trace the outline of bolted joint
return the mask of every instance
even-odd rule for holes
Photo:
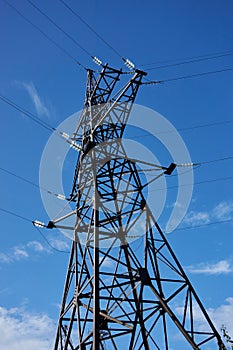
[[[151,280],[147,269],[145,268],[139,268],[138,271],[139,276],[143,285],[151,285]]]
[[[51,229],[56,227],[53,221],[49,221],[49,222],[46,228]]]

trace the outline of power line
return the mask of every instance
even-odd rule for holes
[[[33,182],[32,181],[25,178],[10,171],[4,168],[0,167],[0,170],[10,175],[15,177],[16,178],[21,180],[29,184],[38,188],[39,188],[41,187],[37,184]]]
[[[72,146],[77,148],[78,146],[71,140],[69,140],[69,135],[66,134],[58,131],[57,129],[41,119],[37,116],[26,110],[22,107],[18,105],[14,102],[8,98],[0,94],[0,100],[1,100],[15,109],[19,111],[30,119],[51,132],[55,132],[57,136],[58,136],[67,142]],[[207,124],[191,127],[189,127],[178,129],[179,131],[183,130],[187,130],[205,127],[217,125],[222,124],[232,123],[233,121],[231,120],[227,120],[229,121],[225,121]],[[233,157],[231,156],[230,156],[222,158],[208,161],[205,162],[195,163],[197,165],[211,163],[226,160],[232,159]],[[137,138],[142,136],[134,136],[136,137],[131,137],[133,138]],[[152,135],[147,135],[150,136]]]
[[[162,82],[167,82],[172,81],[184,79],[195,77],[208,75],[220,73],[228,71],[232,71],[233,69],[233,67],[228,67],[230,68],[224,68],[219,70],[204,72],[190,75],[178,77],[174,78],[166,79]]]
[[[1,207],[0,206],[0,211],[1,211],[16,217],[28,222],[32,223],[32,220],[28,218],[21,215],[20,215],[8,210]]]
[[[6,0],[1,0],[10,6],[13,10],[17,12],[19,16],[20,16],[30,24],[36,29],[45,37],[65,54],[77,64],[85,70],[88,69],[80,63],[76,58],[54,40],[50,37],[42,30],[23,14],[14,6]],[[69,34],[62,28],[50,17],[31,1],[27,0],[31,5],[35,8],[44,16],[55,26],[61,31],[81,49],[87,54],[98,64],[101,63],[97,58],[98,63],[97,62],[95,57],[81,45]],[[58,0],[61,2],[81,20],[93,32],[107,45],[119,56],[122,58],[126,65],[130,64],[130,68],[133,69],[132,64],[128,59],[124,59],[114,47],[112,46],[101,36],[76,12],[68,5],[62,0]],[[225,71],[232,70],[233,68],[230,68],[217,71],[207,72],[190,75],[188,76],[178,77],[161,81],[148,81],[144,83],[145,85],[156,84],[171,81],[183,79],[200,76],[204,75],[213,74]],[[209,59],[231,55],[233,54],[232,51],[227,52],[224,54],[212,57],[206,58],[204,59]],[[183,64],[187,62],[182,62],[177,64]],[[193,56],[196,57],[203,57],[201,56]],[[161,66],[158,68],[162,68]]]
[[[60,31],[68,38],[78,47],[89,56],[93,59],[96,58],[87,50],[72,36],[68,33],[59,25],[49,16],[42,10],[30,0],[25,0],[41,14],[51,23]]]
[[[26,110],[22,107],[17,104],[13,101],[6,97],[0,94],[0,100],[1,100],[26,116],[30,119],[37,123],[37,124],[50,131],[51,132],[53,132],[59,137],[69,144],[70,146],[71,147],[77,150],[81,149],[80,148],[80,146],[75,142],[71,139],[69,135],[63,132],[59,132],[56,128],[53,127],[49,124],[37,116]]]
[[[205,164],[214,163],[222,161],[231,160],[233,159],[233,156],[226,156],[228,157],[220,158],[216,159],[207,161],[197,162],[182,164],[176,164],[177,167],[193,167],[200,166]]]
[[[9,214],[13,216],[21,219],[28,222],[32,223],[34,222],[30,219],[21,215],[17,214],[16,213],[5,209],[0,207],[0,211],[4,212],[5,213]],[[70,253],[67,251],[60,250],[53,246],[43,234],[38,227],[34,225],[34,227],[38,230],[40,234],[49,246],[54,250],[58,252],[66,253]]]
[[[35,122],[39,125],[48,130],[52,132],[56,132],[56,128],[53,127],[46,122],[42,120],[42,119],[28,111],[11,100],[5,96],[1,94],[0,95],[0,99],[4,102],[12,107],[26,116]]]
[[[191,63],[208,60],[224,57],[233,55],[233,52],[228,50],[229,51],[219,52],[207,55],[194,56],[187,59],[182,59],[182,62],[178,62],[160,66],[149,68],[147,68],[147,72],[149,70],[153,70],[159,68],[166,68],[168,67],[181,65]],[[108,42],[85,20],[70,6],[63,0],[57,0],[59,1],[76,17],[92,31],[103,43],[107,46],[119,57],[124,60],[123,56]],[[149,64],[141,65],[141,67],[166,62],[171,62],[171,60],[169,61],[165,61],[154,63]]]
[[[40,189],[45,191],[54,196],[61,199],[67,199],[64,196],[57,194],[54,193],[49,190],[39,186],[39,185],[31,181],[8,170],[4,168],[0,167],[0,170],[15,177]],[[214,182],[221,181],[225,181],[233,179],[233,175],[228,177],[224,177],[206,180],[195,182],[194,185],[199,185],[201,184]],[[190,166],[194,166],[198,165],[214,163],[222,161],[231,160],[233,159],[233,156],[228,156],[230,157],[226,157],[213,160],[196,163],[191,163]],[[178,187],[189,186],[193,184],[184,184],[182,185],[175,185],[164,188],[156,189],[151,191],[161,191],[167,189],[180,188]],[[72,197],[69,201],[74,199]],[[176,165],[178,166],[182,166],[183,165]],[[185,163],[183,166],[186,166]]]
[[[175,130],[170,130],[166,131],[156,132],[156,135],[171,133],[173,133],[179,131],[185,131],[197,129],[202,128],[217,126],[222,125],[229,124],[233,123],[233,118],[232,120],[228,120],[216,122],[204,124],[197,125],[188,127],[178,128]],[[148,133],[144,133],[146,134],[141,134],[136,136],[132,136],[129,138],[134,139],[135,139],[143,137],[153,137],[153,135]]]
[[[85,20],[75,11],[66,3],[62,0],[57,0],[59,1],[75,16],[84,24],[88,27],[90,31],[91,31],[107,46],[119,57],[122,59],[123,59],[122,55],[110,44],[91,26],[88,24],[86,20]]]
[[[229,219],[227,220],[223,220],[212,222],[207,223],[203,224],[196,225],[192,226],[187,226],[175,229],[174,231],[183,230],[193,229],[207,226],[219,224],[228,223],[233,222],[233,219]]]
[[[203,124],[195,126],[189,127],[185,127],[177,129],[179,131],[193,130],[193,129],[209,127],[222,125],[227,124],[233,123],[233,120],[224,120],[226,121],[212,122],[214,123]]]
[[[208,161],[204,161],[196,164],[201,164],[199,165],[205,164],[214,163],[222,161],[231,160],[233,159],[233,156],[230,156],[226,157],[213,160]]]
[[[163,191],[167,189],[171,189],[183,187],[190,186],[194,185],[194,186],[203,184],[208,183],[218,182],[223,181],[228,181],[233,179],[233,176],[228,176],[230,177],[224,177],[218,178],[207,180],[200,181],[198,182],[194,182],[194,184],[189,184],[175,185],[157,189],[151,190],[149,191],[152,192]]]
[[[67,251],[61,250],[53,246],[46,237],[41,231],[39,228],[40,227],[35,226],[35,227],[38,231],[41,236],[50,247],[57,252],[62,253],[69,253],[69,251]]]
[[[233,50],[226,50],[224,51],[216,52],[208,54],[201,55],[188,57],[176,58],[177,59],[162,60],[152,63],[144,64],[140,65],[141,67],[150,66],[161,64],[170,63],[176,63],[180,61],[189,61],[194,59],[205,58],[214,57],[219,55],[232,54],[233,52]]]
[[[56,128],[47,123],[37,116],[33,114],[17,104],[12,100],[5,96],[1,94],[0,95],[0,99],[4,102],[28,117],[41,126],[48,130],[52,132],[56,132],[60,137],[64,138],[64,136],[62,136],[60,132],[58,132]],[[184,131],[196,129],[216,126],[233,123],[233,120],[224,120],[226,121],[221,121],[210,123],[197,125],[188,127],[178,128],[177,131]],[[142,135],[133,136],[130,138],[134,139],[142,137],[150,137],[154,135],[146,134],[140,134]],[[176,131],[171,130],[167,130],[169,131],[162,131],[157,133],[157,134],[172,133]]]
[[[6,0],[1,0],[10,6],[15,12],[25,20],[41,33],[45,37],[60,50],[74,62],[78,65],[85,70],[87,70],[87,68],[81,64],[78,60],[59,44],[54,40],[50,37],[42,30],[23,14],[14,6]],[[92,27],[75,11],[67,4],[62,0],[58,0],[77,17],[101,40],[124,61],[125,65],[128,62],[132,63],[128,59],[124,59],[120,53],[111,45]],[[201,60],[214,59],[220,57],[228,56],[233,54],[232,51],[226,51],[209,55],[194,56],[189,59],[191,60],[182,62],[169,65],[154,67],[156,68],[149,68],[146,70],[151,70],[153,69],[169,67],[170,66],[184,64],[194,62]],[[62,28],[50,17],[30,0],[26,0],[55,26],[61,31],[81,49],[87,54],[98,64],[95,59],[97,59],[81,45],[69,34]],[[165,60],[167,61],[162,61],[155,63],[140,65],[143,66],[151,65],[155,64],[174,61],[175,60]],[[191,76],[186,77],[180,77],[173,79],[169,79],[169,81],[174,80],[183,79]],[[147,83],[154,84],[159,82],[148,82]],[[198,57],[204,57],[199,59]],[[204,74],[210,74],[209,72]],[[194,76],[199,76],[197,75],[191,75]],[[133,68],[131,65],[131,69]]]
[[[18,179],[35,187],[48,193],[49,194],[54,196],[59,199],[66,200],[67,200],[64,195],[54,193],[51,191],[43,187],[42,187],[35,183],[30,180],[27,179],[19,175],[4,168],[0,167],[0,170]]]
[[[53,39],[49,36],[38,26],[29,19],[21,12],[14,6],[6,0],[1,0],[5,3],[10,7],[22,18],[31,25],[37,30],[49,41],[61,51],[74,62],[74,63],[79,65],[80,67],[81,68],[86,71],[87,69],[72,55],[65,49]]]
[[[233,222],[233,219],[229,219],[227,220],[223,220],[202,224],[191,226],[187,226],[179,228],[176,228],[175,231],[181,230],[185,230],[198,228],[207,226],[220,224]],[[13,212],[0,207],[0,211],[4,212],[13,216],[29,222],[33,223],[35,222],[21,215],[17,214]],[[60,250],[51,245],[51,244],[43,234],[38,227],[34,225],[41,235],[49,245],[51,248],[57,251],[65,253],[69,253],[68,252]]]
[[[145,85],[154,85],[168,82],[173,81],[174,81],[191,78],[195,77],[199,77],[209,75],[220,73],[228,71],[232,71],[233,69],[233,67],[228,67],[230,68],[226,68],[218,70],[206,72],[198,73],[190,75],[177,77],[172,78],[163,80],[155,81],[148,81],[141,84]]]
[[[170,64],[162,65],[150,68],[147,68],[147,71],[158,69],[161,69],[171,67],[182,65],[193,63],[209,60],[220,58],[224,57],[231,56],[233,55],[233,52],[231,52],[229,53],[223,54],[210,57],[206,57],[197,59],[190,60],[178,62],[179,63],[174,63]]]
[[[67,200],[67,198],[66,198],[62,195],[54,193],[47,189],[42,187],[35,183],[23,177],[4,168],[0,167],[0,170],[22,181],[38,188],[39,189],[44,191],[58,198],[65,200]],[[230,177],[224,177],[206,180],[195,182],[194,185],[200,185],[200,184],[216,182],[221,181],[225,181],[232,180],[233,178],[233,176],[228,176]],[[157,189],[150,191],[161,191],[167,189],[171,189],[188,186],[193,185],[191,184],[184,184],[180,185],[175,185]],[[214,161],[209,161],[211,162],[204,162],[207,163],[211,163]],[[215,161],[219,161],[221,160],[217,160]]]
[[[121,58],[121,59],[124,63],[131,71],[131,74],[133,70],[134,72],[135,66],[132,61],[131,61],[127,58],[125,58],[108,42],[91,26],[88,24],[86,20],[85,20],[75,11],[67,4],[62,0],[58,0],[74,15],[84,24],[88,27],[88,29],[92,31],[102,42],[114,52],[117,56]],[[97,61],[100,61],[92,56],[93,61],[98,64],[101,63]],[[26,0],[29,1],[31,0]]]
[[[57,136],[58,136],[64,140],[64,134],[65,133],[58,132],[56,128],[53,127],[46,122],[45,122],[37,116],[26,110],[11,100],[4,96],[0,94],[0,98],[1,100],[22,113],[41,126],[48,130],[52,132],[55,132]],[[178,129],[179,131],[184,130],[190,130],[205,127],[216,126],[216,125],[232,123],[233,121],[233,120],[227,120],[229,121],[224,121],[207,124],[197,126],[189,127],[182,128]],[[228,156],[223,158],[195,163],[197,165],[212,163],[222,161],[229,160],[233,158],[232,156]],[[5,169],[1,168],[0,169],[2,170],[25,181],[30,183],[35,186],[39,186],[29,180],[23,178]],[[66,137],[65,141],[69,143],[72,147],[73,141],[68,139],[70,135],[66,135]],[[50,190],[44,189],[47,192],[52,194]],[[142,135],[143,137],[147,136],[151,136],[152,135],[144,134],[146,135]],[[135,136],[131,138],[137,138],[142,137],[140,136]],[[53,195],[57,196],[59,195],[55,194]]]
[[[220,58],[233,55],[232,49],[231,51],[229,51],[219,52],[207,55],[196,56],[190,57],[190,58],[186,60],[182,59],[183,61],[155,67],[149,68],[147,68],[147,72],[149,70],[153,70],[159,68],[166,68],[168,67],[181,65],[191,63],[208,60]],[[124,60],[123,56],[108,42],[91,26],[87,22],[87,21],[82,18],[80,14],[79,14],[72,8],[63,0],[57,0],[61,3],[75,16],[85,25],[107,46],[119,57]],[[153,63],[151,64],[141,65],[141,67],[150,65],[159,64],[157,63]],[[161,63],[165,62],[167,61],[163,61]]]

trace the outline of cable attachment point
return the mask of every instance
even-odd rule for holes
[[[32,223],[35,227],[39,227],[42,228],[46,227],[45,223],[41,222],[42,221],[34,220],[36,221],[32,221]]]
[[[149,81],[141,83],[144,85],[155,85],[163,83],[165,81],[159,80],[157,81]]]
[[[81,148],[75,141],[71,140],[70,135],[64,132],[60,132],[60,134],[66,141],[66,142],[70,144],[70,147],[76,150],[79,150],[80,152]]]
[[[124,63],[129,69],[134,70],[135,68],[135,64],[134,66],[133,62],[128,59],[125,59],[123,58]]]
[[[196,166],[201,164],[197,163],[183,163],[181,164],[176,164],[177,167],[191,167]]]
[[[82,149],[81,146],[79,146],[76,142],[72,141],[69,141],[70,147],[76,150],[80,151]]]
[[[95,63],[100,66],[102,65],[102,61],[96,57],[92,57],[94,63]]]
[[[55,194],[56,197],[61,200],[66,200],[66,197],[64,195],[60,194]]]
[[[175,163],[171,163],[170,165],[164,173],[164,174],[169,175],[171,175],[175,168],[176,168],[176,164]]]
[[[68,140],[70,138],[69,134],[68,134],[64,132],[60,132],[60,135],[64,138]]]
[[[48,226],[47,224],[46,228],[51,229],[56,227],[53,221],[49,221]]]

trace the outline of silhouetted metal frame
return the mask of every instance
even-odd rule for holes
[[[128,159],[121,140],[133,104],[145,72],[137,71],[113,98],[114,90],[122,76],[122,72],[111,68],[106,65],[97,79],[91,69],[88,73],[85,104],[81,117],[73,138],[83,147],[78,157],[71,194],[71,198],[76,198],[76,222],[60,312],[54,350],[121,349],[123,345],[125,349],[164,349],[169,350],[171,325],[175,325],[175,329],[179,330],[187,344],[193,349],[199,349],[213,341],[217,350],[225,348],[219,335],[168,242],[146,203],[143,192],[144,186],[141,181],[140,170],[136,161]],[[144,242],[140,254],[136,255],[129,242],[130,232],[135,229],[139,219],[143,219],[143,232]],[[195,314],[196,310],[201,314],[207,330],[203,331],[197,327]],[[105,239],[110,243],[105,248],[100,245]],[[167,168],[158,167],[163,175]],[[177,300],[182,305],[178,311],[176,305]],[[124,181],[124,190],[119,189]],[[113,208],[107,205],[114,202]],[[112,269],[106,267],[109,262]],[[107,141],[109,146],[102,146]]]

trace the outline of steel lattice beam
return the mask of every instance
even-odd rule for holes
[[[74,139],[82,148],[77,161],[71,195],[71,199],[76,201],[74,235],[68,267],[54,349],[58,350],[117,349],[158,349],[171,349],[173,336],[178,332],[184,337],[184,349],[225,349],[221,339],[178,260],[146,203],[143,191],[144,186],[140,174],[140,168],[136,161],[128,159],[121,140],[133,104],[145,72],[137,71],[116,94],[115,89],[122,77],[122,72],[105,66],[97,79],[90,70],[87,78],[86,99],[80,121],[74,134]],[[145,241],[136,255],[130,244],[130,237],[134,236],[139,224]],[[167,172],[167,168],[159,167],[161,174]],[[58,221],[52,223],[54,227],[59,227]],[[200,328],[200,317],[202,317],[202,328]]]

